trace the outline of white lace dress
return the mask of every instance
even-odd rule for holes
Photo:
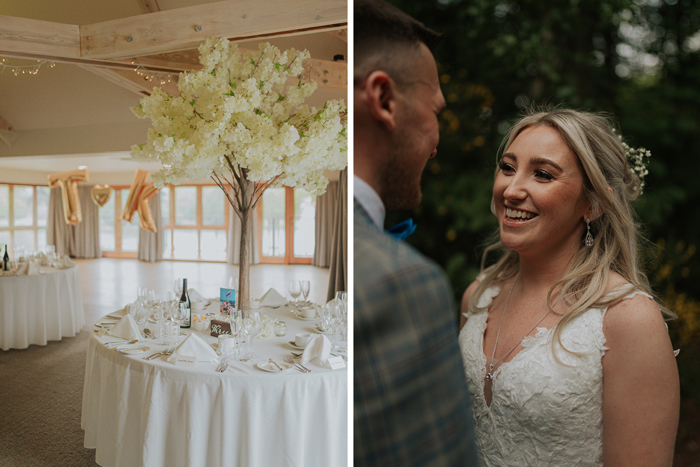
[[[486,359],[483,350],[483,339],[489,313],[468,313],[466,323],[458,336],[472,400],[477,444],[483,464],[489,466],[602,466],[602,413],[603,381],[602,358],[606,350],[603,329],[603,319],[606,310],[590,309],[569,323],[562,331],[561,338],[567,349],[583,354],[579,357],[556,347],[557,357],[569,366],[560,365],[554,358],[551,342],[552,331],[539,327],[535,336],[522,339],[523,348],[511,361],[501,364],[494,373],[491,406],[487,406],[484,394]],[[499,286],[493,286],[485,291],[477,305],[488,307],[499,292]],[[640,292],[633,292],[625,298],[630,298]]]

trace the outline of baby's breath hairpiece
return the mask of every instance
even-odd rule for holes
[[[651,152],[643,147],[636,148],[632,148],[622,140],[622,136],[617,133],[617,131],[613,130],[620,140],[630,167],[630,172],[637,175],[640,180],[640,195],[643,194],[643,189],[645,185],[645,177],[648,173],[647,165],[648,161],[651,156]]]

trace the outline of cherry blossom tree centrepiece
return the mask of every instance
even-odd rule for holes
[[[201,71],[181,73],[178,80],[179,97],[171,96],[157,87],[132,110],[137,117],[152,119],[146,144],[132,146],[131,155],[134,160],[161,161],[162,169],[151,176],[157,189],[167,183],[177,185],[188,180],[197,181],[210,177],[223,191],[240,220],[241,226],[238,300],[239,308],[246,308],[249,302],[249,283],[251,213],[267,188],[280,186],[301,187],[316,195],[324,193],[328,182],[324,170],[342,170],[347,164],[346,106],[342,100],[327,101],[322,108],[309,107],[304,101],[316,90],[316,82],[302,82],[303,62],[310,57],[308,51],[287,50],[283,52],[267,43],[259,44],[259,51],[243,51],[227,40],[209,38],[199,47]]]

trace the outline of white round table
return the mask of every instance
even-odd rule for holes
[[[61,269],[46,266],[41,268],[41,274],[14,276],[4,275],[0,277],[0,346],[1,350],[16,349],[25,349],[30,345],[46,345],[48,341],[56,341],[66,337],[73,337],[80,331],[85,323],[80,278],[77,266]]]
[[[251,362],[232,362],[225,373],[217,373],[215,362],[197,362],[193,367],[177,366],[166,361],[166,355],[146,362],[143,358],[165,348],[149,338],[139,343],[151,347],[145,354],[126,355],[105,346],[95,332],[91,332],[87,357],[82,409],[82,427],[85,431],[84,447],[96,449],[96,462],[102,466],[176,466],[339,467],[347,465],[347,368],[333,370],[308,363],[310,374],[291,369],[278,373],[265,372],[252,365],[272,358],[279,363],[294,350],[288,343],[299,332],[314,332],[315,321],[302,321],[292,315],[287,307],[276,309],[262,308],[261,313],[286,322],[288,331],[286,336],[255,340],[255,353],[261,357]],[[216,343],[216,338],[203,333],[197,335],[209,343]]]

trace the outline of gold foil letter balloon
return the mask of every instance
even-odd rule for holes
[[[137,210],[139,213],[140,227],[155,233],[157,231],[148,202],[159,190],[154,188],[153,182],[146,183],[149,172],[137,169],[123,213],[122,219],[128,222],[132,222],[133,216]]]
[[[49,183],[50,188],[61,187],[62,201],[65,222],[70,225],[75,225],[82,221],[82,216],[77,186],[78,182],[88,182],[88,172],[87,168],[83,168],[72,171],[48,175]]]
[[[109,200],[111,195],[112,189],[109,185],[105,185],[104,187],[100,185],[93,185],[91,192],[91,197],[94,203],[100,207],[103,207]]]

